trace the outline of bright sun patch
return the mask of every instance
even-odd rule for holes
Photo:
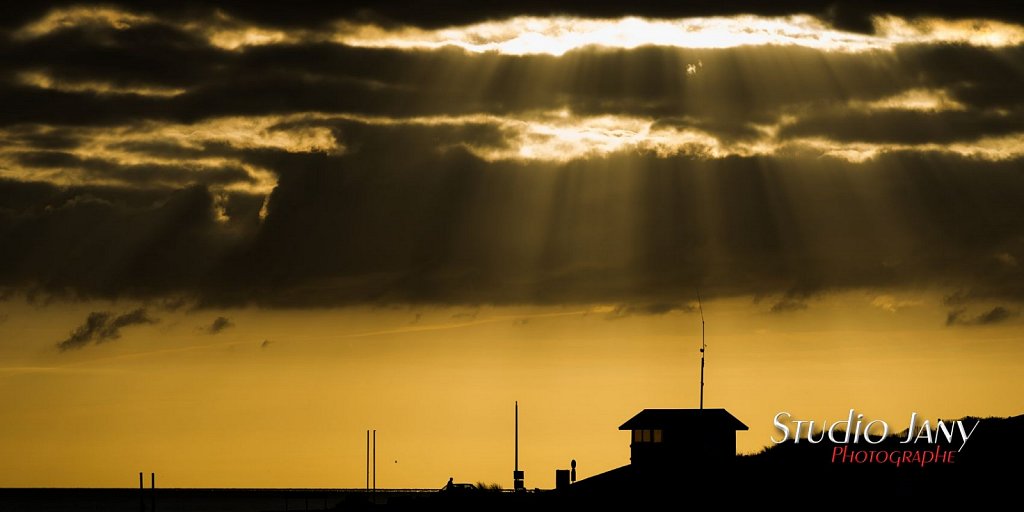
[[[401,26],[385,26],[343,20],[335,22],[333,30],[315,29],[287,30],[266,28],[217,12],[213,20],[202,23],[180,23],[179,28],[207,40],[213,46],[228,50],[239,50],[248,47],[282,44],[331,42],[356,47],[431,50],[454,46],[472,53],[492,52],[509,55],[547,54],[557,56],[585,47],[624,49],[651,46],[705,49],[763,45],[791,45],[827,51],[857,52],[892,49],[901,44],[961,44],[983,47],[1005,47],[1024,44],[1024,26],[987,19],[948,20],[928,17],[908,19],[895,16],[874,16],[874,34],[861,34],[836,29],[820,18],[804,14],[775,17],[748,15],[658,19],[631,16],[615,19],[602,19],[560,16],[545,17],[523,16],[436,29]],[[71,7],[54,10],[13,34],[20,39],[30,39],[68,28],[86,26],[111,28],[120,30],[158,21],[155,17],[112,8]]]
[[[891,49],[900,44],[931,43],[954,43],[993,47],[1017,45],[1024,41],[1024,28],[1017,25],[985,20],[950,21],[934,19],[907,20],[895,17],[875,17],[876,33],[868,35],[839,31],[814,16],[795,15],[784,17],[737,16],[658,20],[635,17],[607,20],[560,17],[521,17],[434,30],[414,28],[384,28],[372,25],[340,23],[333,41],[352,46],[427,50],[445,47],[457,47],[473,53],[492,52],[511,55],[546,54],[558,56],[579,48],[594,47],[629,49],[647,45],[697,49],[728,48],[759,45],[791,45],[829,51],[854,52]]]

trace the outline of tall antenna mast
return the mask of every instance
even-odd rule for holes
[[[701,340],[702,344],[700,349],[701,357],[700,389],[700,409],[703,410],[704,386],[705,351],[706,347],[705,338],[705,323],[702,308],[702,304],[699,291],[699,288],[697,292],[698,305],[701,321]]]
[[[513,489],[517,491],[523,490],[525,489],[524,476],[524,471],[519,469],[519,450],[518,427],[518,400],[515,403],[515,466],[513,476]]]

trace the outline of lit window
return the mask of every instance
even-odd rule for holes
[[[653,431],[653,442],[656,443],[661,443],[662,441],[662,430],[658,429]]]
[[[639,430],[633,430],[633,441],[636,442],[641,442],[642,440],[642,432]]]
[[[652,432],[651,430],[643,430],[643,442],[651,442]]]

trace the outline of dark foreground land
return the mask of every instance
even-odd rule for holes
[[[1024,456],[1024,417],[983,419],[976,432],[951,464],[933,463],[834,463],[833,444],[781,444],[756,455],[739,457],[725,466],[711,467],[682,461],[670,467],[644,471],[628,465],[579,482],[565,490],[516,493],[487,490],[450,491],[418,490],[270,489],[97,489],[0,489],[0,511],[205,512],[266,512],[320,510],[362,510],[382,507],[412,510],[440,510],[606,509],[612,505],[628,509],[673,508],[711,504],[717,506],[880,506],[886,508],[930,505],[1014,503],[1018,500]],[[852,448],[880,451],[935,450],[937,445],[905,445],[896,436],[878,445],[848,445]],[[939,444],[942,450],[957,450],[961,447]]]
[[[284,511],[363,510],[385,507],[390,509],[429,510],[440,507],[445,510],[458,509],[486,510],[533,507],[549,502],[554,492],[534,491],[519,493],[492,490],[447,492],[438,490],[400,489],[369,491],[358,489],[163,489],[138,491],[139,489],[61,489],[0,489],[0,512],[68,512],[75,511],[118,512],[276,512]]]
[[[151,511],[170,512],[224,512],[353,510],[403,501],[437,491],[415,490],[381,490],[371,492],[360,489],[155,489],[87,489],[61,488],[57,489],[0,489],[0,511],[31,511],[48,512],[81,511],[128,512]]]

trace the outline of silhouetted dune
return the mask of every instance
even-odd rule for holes
[[[977,429],[961,451],[960,441],[931,443],[919,442],[902,444],[907,432],[892,435],[877,444],[860,443],[834,444],[827,439],[819,444],[809,444],[805,438],[772,446],[757,454],[737,457],[733,464],[713,465],[687,464],[683,461],[655,472],[644,472],[627,465],[577,483],[566,494],[575,500],[593,504],[615,502],[625,505],[641,502],[693,503],[712,497],[717,503],[742,505],[759,504],[828,506],[843,503],[851,506],[891,505],[891,499],[913,499],[915,506],[929,503],[940,504],[952,499],[992,500],[1015,497],[1019,472],[1015,468],[1024,453],[1024,415],[1007,418],[961,418],[969,428],[979,421]],[[934,462],[937,447],[941,458],[954,451],[951,463]],[[834,451],[845,447],[847,458],[845,462]],[[852,454],[857,451],[867,452],[857,462]],[[910,451],[910,462],[903,459],[906,451]],[[889,461],[895,453],[900,464]],[[922,466],[921,459],[932,459]]]

